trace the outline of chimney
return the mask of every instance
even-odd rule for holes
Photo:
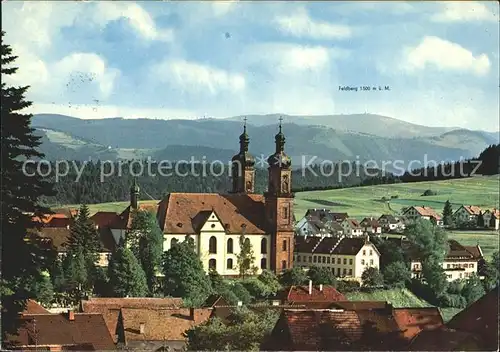
[[[242,306],[243,305],[242,301],[238,301],[237,304],[237,306]]]
[[[308,289],[309,295],[312,295],[312,280],[309,280],[309,291]]]
[[[190,319],[194,321],[195,315],[195,308],[190,308]]]
[[[75,320],[74,311],[70,310],[68,310],[67,315],[68,315],[68,319],[69,321],[73,321]]]
[[[140,323],[140,334],[144,334],[145,332],[145,323]]]
[[[323,284],[320,284],[319,287],[319,291],[322,292],[323,290]]]

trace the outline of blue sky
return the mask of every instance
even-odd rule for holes
[[[494,2],[259,2],[130,2],[126,1],[100,2],[6,2],[1,3],[3,28],[7,33],[6,39],[18,56],[19,73],[11,79],[11,83],[32,85],[28,97],[34,101],[32,112],[61,113],[84,118],[128,117],[170,118],[225,117],[237,115],[276,113],[300,115],[326,115],[370,112],[428,126],[453,126],[494,131],[499,129],[499,29],[498,4]],[[390,91],[341,91],[338,86],[390,86]]]

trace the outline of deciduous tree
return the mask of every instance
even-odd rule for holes
[[[374,287],[378,286],[383,285],[384,281],[384,278],[381,272],[380,272],[378,268],[374,267],[367,267],[363,272],[361,278],[364,287]]]
[[[313,284],[317,285],[318,284],[331,285],[336,286],[336,279],[331,270],[332,269],[321,267],[313,266],[308,270],[307,274],[309,279],[312,280]]]
[[[281,275],[279,279],[282,286],[303,285],[306,283],[308,278],[307,275],[302,268],[298,267],[293,267],[293,268],[285,270]]]
[[[254,264],[255,258],[254,252],[249,238],[246,238],[244,234],[242,234],[239,239],[240,252],[237,255],[237,263],[239,271],[240,276],[243,278],[248,275],[255,275],[258,269]]]
[[[410,282],[411,278],[411,273],[409,267],[405,263],[401,261],[397,261],[390,264],[385,267],[382,272],[383,274],[385,283],[391,286],[398,287],[405,287],[406,284]]]

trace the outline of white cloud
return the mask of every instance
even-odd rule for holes
[[[28,98],[35,101],[46,101],[68,99],[74,99],[78,101],[90,101],[96,99],[106,100],[113,91],[116,80],[120,73],[117,69],[108,67],[103,59],[95,53],[72,53],[51,64],[45,62],[21,45],[13,45],[14,54],[20,56],[15,63],[19,68],[15,75],[7,76],[6,81],[11,84],[23,86],[29,84]]]
[[[431,17],[432,20],[438,22],[456,22],[479,21],[487,21],[498,22],[498,13],[489,8],[483,3],[472,1],[461,1],[457,2],[449,1],[441,4],[442,10]]]
[[[267,66],[272,70],[280,73],[291,74],[298,72],[318,72],[329,67],[330,60],[337,58],[344,58],[349,55],[349,51],[335,48],[329,48],[322,46],[301,45],[282,43],[267,43],[265,44],[256,44],[248,47],[244,54],[240,56],[240,60],[243,60],[247,66],[251,65],[260,64]]]
[[[147,118],[170,119],[177,118],[192,119],[202,116],[198,113],[190,110],[170,108],[145,108],[109,105],[94,104],[90,105],[86,104],[65,105],[57,104],[45,104],[35,103],[24,111],[35,114],[40,113],[59,114],[71,116],[84,119],[95,119],[115,117],[132,118]]]
[[[239,92],[245,89],[246,84],[245,77],[239,73],[232,73],[224,70],[199,63],[173,59],[168,59],[150,68],[153,79],[165,82],[172,82],[186,91],[191,92],[204,92],[208,91],[212,94],[216,94],[222,91]]]
[[[131,27],[135,29],[143,38],[148,40],[171,41],[174,35],[172,29],[161,29],[157,27],[154,20],[147,11],[143,9],[140,5],[130,2],[117,2],[104,1],[98,2],[95,12],[92,17],[99,25],[104,26],[109,22],[117,20],[122,18],[127,19]]]
[[[281,31],[286,34],[301,38],[324,39],[345,39],[352,36],[352,30],[349,26],[330,23],[325,21],[313,20],[309,15],[305,9],[298,9],[293,15],[281,15],[276,17],[275,21]]]
[[[214,1],[211,5],[212,11],[214,15],[218,17],[220,16],[224,16],[233,11],[235,7],[235,4],[237,4],[237,1]]]
[[[410,72],[423,69],[428,66],[432,66],[440,70],[463,71],[469,71],[477,75],[485,75],[489,71],[491,64],[487,54],[483,54],[475,56],[468,50],[455,43],[450,42],[433,36],[428,36],[423,38],[420,44],[415,47],[405,49],[404,56],[404,61],[401,67]]]

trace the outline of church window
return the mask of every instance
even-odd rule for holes
[[[267,269],[267,260],[266,258],[262,258],[261,261],[261,269]]]
[[[261,242],[260,240],[260,253],[265,254],[267,254],[267,239],[263,238]]]
[[[282,245],[282,251],[287,251],[287,241],[285,240],[283,240]]]
[[[215,236],[211,236],[209,242],[209,253],[214,254],[218,253],[217,252],[217,240]]]
[[[176,243],[177,245],[178,241],[176,238],[172,238],[171,241],[171,246],[170,244],[171,249]]]
[[[209,260],[209,270],[216,270],[216,259],[213,259],[213,258]]]
[[[230,237],[227,241],[227,253],[233,253],[233,239],[231,238]]]
[[[282,270],[286,270],[287,266],[287,264],[286,260],[283,260],[282,263]]]
[[[229,258],[228,260],[227,258],[227,269],[233,269],[233,259]]]
[[[288,207],[283,207],[283,217],[284,219],[288,219]]]

